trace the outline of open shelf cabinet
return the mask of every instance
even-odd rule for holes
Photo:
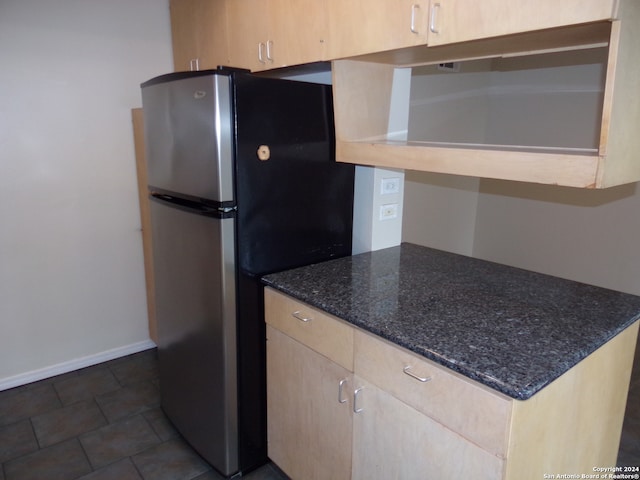
[[[332,62],[338,160],[351,163],[587,188],[603,188],[640,180],[640,69],[636,60],[640,47],[640,2],[620,2],[617,19],[434,47],[415,47]]]

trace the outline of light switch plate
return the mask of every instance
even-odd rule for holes
[[[380,190],[381,195],[392,194],[396,194],[400,193],[400,177],[393,177],[391,178],[383,178],[381,181],[381,192]]]

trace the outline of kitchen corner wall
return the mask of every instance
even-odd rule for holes
[[[640,255],[638,244],[640,233],[640,187],[636,183],[604,190],[586,190],[562,187],[411,172],[406,171],[403,240],[436,248],[625,292],[640,295]]]
[[[130,109],[140,106],[139,84],[146,79],[172,70],[168,0],[82,0],[1,0],[0,11],[0,219],[0,391],[5,388],[150,347],[147,324],[143,263]]]
[[[399,245],[402,240],[404,193],[404,170],[379,168],[375,167],[357,165],[355,168],[353,234],[352,253],[357,254]],[[330,85],[332,81],[330,68],[310,73],[295,73],[295,67],[292,72],[278,73],[279,77],[289,79]],[[390,131],[403,130],[406,138],[408,111],[395,111],[391,116]],[[398,81],[406,82],[407,88],[411,79],[408,71],[399,74],[407,77]],[[390,179],[395,180],[391,183],[385,183]]]

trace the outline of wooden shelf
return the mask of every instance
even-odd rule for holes
[[[640,137],[635,133],[640,122],[640,102],[637,98],[640,70],[632,55],[640,49],[640,3],[620,2],[619,19],[436,47],[410,48],[332,62],[338,161],[367,165],[588,188],[603,188],[640,180]],[[459,71],[438,72],[437,63],[458,62]]]

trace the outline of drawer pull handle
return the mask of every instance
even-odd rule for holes
[[[436,20],[437,13],[440,8],[440,3],[434,3],[431,9],[430,30],[431,32],[435,34],[439,34],[440,32],[438,28],[437,27],[437,18]]]
[[[266,60],[270,61],[268,62],[273,62],[273,60],[271,50],[273,45],[273,41],[269,40],[267,40],[266,43]]]
[[[354,392],[354,398],[353,409],[354,413],[359,413],[363,411],[363,408],[358,408],[357,405],[357,401],[359,394],[363,389],[365,387],[358,387]]]
[[[411,8],[411,14],[410,31],[415,34],[419,34],[419,32],[416,28],[415,19],[416,21],[416,10],[420,8],[421,7],[417,4],[413,4]]]
[[[347,401],[347,399],[342,397],[343,393],[343,386],[347,383],[347,379],[343,379],[339,381],[338,395],[338,399],[339,403],[346,403]]]
[[[300,311],[296,311],[292,313],[292,316],[301,321],[306,323],[307,322],[311,321],[312,319],[311,317],[307,317],[303,315]]]
[[[431,380],[431,377],[422,377],[416,374],[411,371],[411,366],[406,366],[403,368],[403,372],[409,376],[421,382],[427,382]]]

